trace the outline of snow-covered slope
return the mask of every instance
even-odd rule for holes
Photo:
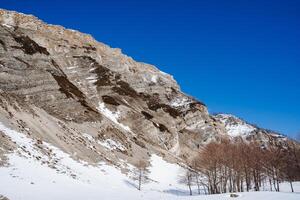
[[[82,199],[95,200],[99,199],[108,200],[115,200],[128,199],[137,200],[141,199],[150,200],[164,199],[169,200],[178,199],[221,200],[230,199],[229,194],[213,195],[208,196],[202,195],[189,197],[186,186],[177,184],[176,179],[177,173],[171,173],[174,168],[178,168],[160,161],[153,161],[153,170],[150,177],[158,182],[146,184],[142,187],[142,191],[137,190],[134,182],[119,171],[113,167],[105,165],[95,167],[87,166],[74,162],[70,166],[73,170],[77,170],[86,181],[70,177],[65,174],[59,173],[55,170],[43,165],[36,161],[26,159],[17,155],[10,155],[9,158],[12,164],[10,167],[0,169],[0,175],[1,179],[0,184],[2,194],[12,200],[51,200],[55,199],[70,200],[77,200]],[[299,200],[300,194],[294,193],[294,194],[283,192],[278,193],[274,192],[250,192],[240,194],[242,199],[251,200],[255,199],[260,200],[279,200],[283,199],[290,200]],[[300,192],[300,184],[295,184],[296,191]],[[287,186],[285,191],[289,191]],[[169,173],[162,174],[167,171]],[[154,170],[161,169],[158,171]]]
[[[228,194],[204,196],[204,195],[189,197],[186,185],[178,184],[178,176],[182,173],[183,169],[179,165],[166,162],[160,157],[156,155],[152,155],[150,160],[151,164],[149,168],[150,173],[149,176],[150,182],[142,186],[142,191],[137,190],[137,183],[128,177],[134,167],[121,162],[128,170],[127,175],[123,173],[117,168],[103,163],[99,163],[95,166],[88,165],[87,163],[74,160],[67,154],[55,147],[47,143],[43,143],[51,153],[41,152],[37,147],[34,141],[22,134],[7,127],[1,123],[0,131],[5,134],[1,137],[7,137],[20,146],[12,153],[7,155],[9,162],[8,166],[0,168],[0,193],[12,200],[47,200],[60,199],[67,200],[86,199],[90,200],[105,199],[110,200],[133,199],[131,200],[144,199],[154,200],[161,199],[210,199],[228,199]],[[252,192],[240,194],[242,199],[270,199],[274,200],[285,199],[299,199],[299,194],[260,192]],[[295,184],[296,191],[300,192],[300,184]],[[282,189],[288,193],[289,189],[287,186]]]

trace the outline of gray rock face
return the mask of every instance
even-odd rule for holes
[[[11,122],[10,126],[23,130],[32,138],[49,142],[72,154],[76,153],[76,157],[92,162],[96,162],[100,160],[114,160],[114,156],[118,158],[126,159],[133,162],[137,157],[146,157],[152,152],[187,159],[205,143],[217,139],[224,130],[208,113],[204,104],[181,92],[179,87],[175,80],[169,75],[148,64],[137,62],[122,53],[120,49],[115,49],[94,40],[91,36],[58,26],[48,25],[32,16],[4,10],[0,10],[0,113],[2,121]],[[107,155],[107,149],[99,144],[109,139],[119,143],[125,148],[115,150]]]

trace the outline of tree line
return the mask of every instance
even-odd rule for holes
[[[204,147],[192,161],[188,163],[189,167],[186,171],[184,176],[181,178],[181,182],[185,182],[189,189],[191,196],[192,194],[192,186],[197,185],[199,195],[201,190],[204,190],[205,194],[214,194],[230,192],[241,192],[253,190],[258,191],[268,188],[271,191],[280,191],[280,182],[286,181],[290,183],[291,191],[294,192],[293,185],[293,181],[300,181],[300,151],[299,144],[292,141],[287,146],[277,145],[271,145],[264,147],[256,142],[250,142],[239,139],[236,141],[232,141],[224,139],[219,142],[212,142]]]

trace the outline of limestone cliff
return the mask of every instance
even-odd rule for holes
[[[148,64],[137,62],[122,53],[120,49],[115,49],[96,41],[89,35],[57,26],[46,24],[33,16],[0,9],[0,118],[2,122],[25,133],[37,141],[46,141],[52,144],[79,159],[94,163],[105,160],[115,163],[124,158],[133,164],[138,158],[146,158],[151,153],[161,154],[178,159],[189,159],[203,145],[210,141],[218,138],[225,130],[216,119],[210,116],[205,105],[193,98],[183,93],[173,77]]]

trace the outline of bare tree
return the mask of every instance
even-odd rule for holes
[[[142,184],[147,183],[149,180],[148,176],[149,172],[148,165],[147,167],[147,162],[143,161],[144,160],[139,160],[137,164],[136,163],[136,168],[133,172],[133,174],[132,179],[138,182],[137,190],[141,190],[142,186]]]
[[[283,178],[287,180],[290,183],[291,191],[294,192],[293,183],[295,181],[299,180],[300,178],[300,148],[298,147],[297,147],[296,143],[297,142],[291,141],[288,146],[288,151],[285,152],[283,159],[283,168],[282,172]]]
[[[243,192],[244,190],[249,191],[252,189],[258,191],[265,188],[265,185],[269,184],[271,190],[280,191],[280,182],[287,181],[290,183],[292,193],[294,191],[293,182],[300,180],[300,144],[296,141],[288,141],[284,144],[269,143],[268,145],[263,146],[257,142],[246,142],[241,138],[237,138],[234,140],[229,140],[223,139],[217,142],[211,142],[201,149],[199,153],[194,159],[191,166],[191,169],[195,170],[192,178],[198,186],[198,191],[200,191],[200,184],[203,188],[207,188],[208,193],[211,194],[231,192]],[[185,175],[188,178],[189,173]]]
[[[193,171],[190,169],[185,169],[184,173],[181,175],[180,175],[179,179],[179,183],[182,183],[187,185],[189,190],[189,194],[192,196],[193,195],[192,191],[193,179]]]

